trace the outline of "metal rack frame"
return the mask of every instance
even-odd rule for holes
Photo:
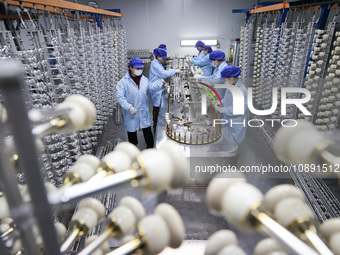
[[[15,172],[9,161],[5,148],[2,144],[2,139],[0,139],[1,155],[0,161],[1,165],[0,173],[1,179],[7,183],[3,187],[11,212],[11,216],[15,221],[20,230],[21,237],[26,254],[39,254],[31,226],[34,222],[30,221],[32,214],[34,215],[39,227],[45,246],[46,254],[59,255],[59,245],[57,241],[57,236],[52,218],[52,211],[48,201],[42,177],[39,170],[38,155],[36,148],[30,145],[35,144],[30,125],[25,104],[22,78],[20,65],[17,63],[6,63],[7,68],[2,68],[0,72],[0,90],[4,99],[4,103],[9,115],[9,127],[13,134],[17,150],[20,157],[20,168],[25,173],[29,192],[31,196],[31,206],[23,203],[16,179]],[[6,131],[2,128],[0,133],[3,137]]]
[[[33,224],[37,224],[39,228],[44,244],[45,253],[49,255],[60,255],[60,249],[53,221],[53,209],[48,201],[43,179],[40,172],[40,166],[38,160],[38,154],[36,148],[31,148],[35,143],[31,128],[31,124],[28,118],[24,97],[24,87],[20,64],[10,64],[6,63],[6,66],[12,65],[10,69],[4,67],[0,71],[0,89],[9,117],[8,124],[0,124],[0,134],[3,138],[10,131],[14,138],[18,154],[20,155],[20,171],[25,174],[28,188],[31,198],[31,203],[24,203],[19,189],[15,170],[11,163],[2,138],[0,141],[0,174],[1,186],[6,196],[10,210],[11,218],[13,218],[17,226],[25,253],[33,255],[39,254],[39,248],[36,244],[32,229]],[[51,13],[51,15],[60,15],[62,14],[75,19],[83,19],[92,18],[96,20],[98,27],[101,27],[101,20],[104,18],[119,18],[124,16],[120,13],[99,9],[59,0],[44,1],[40,0],[25,0],[21,1],[5,0],[0,0],[1,14],[0,18],[4,20],[10,19],[18,19],[18,15],[11,13],[11,6],[15,7],[33,9],[37,15],[41,14],[37,11],[45,11]],[[9,254],[3,242],[0,240],[0,254],[6,255]]]

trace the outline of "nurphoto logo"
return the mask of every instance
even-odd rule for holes
[[[288,87],[284,88],[281,88],[281,115],[287,115],[287,105],[294,105],[306,116],[310,116],[311,114],[306,108],[303,104],[308,102],[311,98],[311,94],[310,91],[304,88]],[[245,115],[244,102],[245,98],[242,90],[237,87],[233,85],[225,84],[216,84],[214,88],[223,88],[227,89],[231,92],[233,100],[233,115]],[[248,89],[248,96],[247,100],[248,106],[249,111],[255,115],[262,116],[270,115],[277,109],[278,103],[278,88],[272,88],[272,104],[269,109],[261,110],[255,109],[253,102],[253,90],[250,86]],[[201,107],[202,115],[205,115],[207,112],[207,101],[206,94],[203,93],[201,99]],[[297,125],[292,126],[291,122],[297,122],[293,119],[287,119],[280,122],[282,126],[293,127]],[[223,119],[214,119],[213,124],[214,128],[216,124],[227,124],[229,120]],[[305,95],[305,97],[295,98],[286,98],[288,94],[297,93]],[[221,99],[215,89],[210,86],[209,87],[216,95],[219,100],[222,108],[223,107]],[[266,121],[271,121],[273,126],[274,121],[281,121],[278,119],[266,119]],[[209,91],[210,98],[211,96],[213,100],[216,105],[218,105],[212,94]],[[242,123],[233,123],[236,124],[241,124],[246,125],[245,121]],[[249,126],[254,127],[251,123],[248,123]],[[232,120],[229,124],[233,125]],[[205,89],[201,89],[207,92]],[[209,86],[204,84],[202,85]],[[247,121],[251,122],[252,120]]]

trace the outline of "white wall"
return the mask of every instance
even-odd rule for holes
[[[168,54],[178,53],[182,57],[185,53],[198,54],[195,48],[180,46],[180,40],[185,39],[218,39],[220,45],[220,49],[229,57],[230,40],[235,39],[240,37],[240,27],[244,24],[245,18],[245,14],[233,14],[231,9],[241,9],[250,7],[258,1],[248,0],[148,0],[96,0],[101,9],[121,9],[123,14],[123,22],[127,31],[128,49],[134,49],[147,48],[152,50],[162,43],[167,44]],[[87,4],[88,0],[77,0],[81,4]]]

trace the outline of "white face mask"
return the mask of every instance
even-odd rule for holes
[[[136,70],[134,73],[134,75],[138,76],[142,75],[143,71],[144,70]]]

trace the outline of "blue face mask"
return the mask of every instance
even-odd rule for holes
[[[214,68],[218,68],[217,67],[212,61],[211,64]]]

